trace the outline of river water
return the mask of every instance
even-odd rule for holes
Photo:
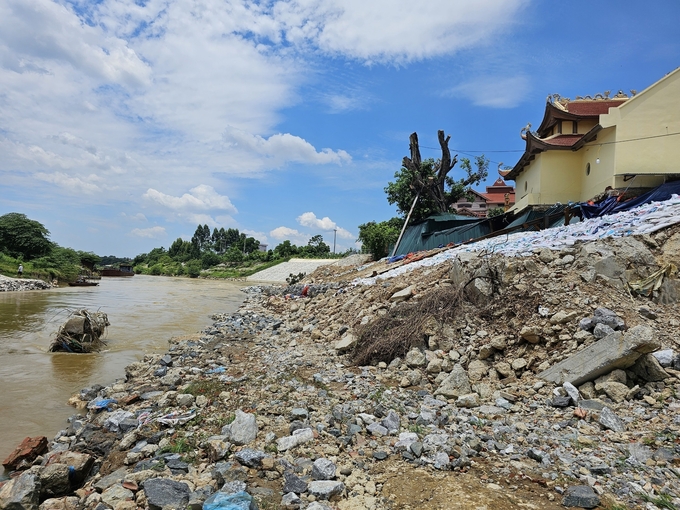
[[[27,436],[45,435],[50,439],[60,430],[67,427],[66,419],[77,411],[65,403],[72,395],[93,384],[107,385],[124,376],[124,367],[151,352],[166,352],[169,338],[199,331],[212,323],[210,316],[215,313],[236,311],[245,296],[240,290],[245,284],[221,281],[136,275],[130,278],[103,278],[97,287],[62,288],[39,291],[17,292],[0,292],[0,462]],[[105,350],[99,353],[85,354],[49,353],[48,348],[59,327],[67,318],[69,311],[82,308],[106,312],[111,324],[107,329]]]

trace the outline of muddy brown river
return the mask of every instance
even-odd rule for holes
[[[210,316],[215,313],[236,311],[245,296],[239,289],[246,285],[232,282],[137,275],[131,278],[103,278],[97,287],[64,288],[24,292],[0,292],[0,462],[27,436],[45,435],[50,439],[60,430],[67,427],[66,419],[77,411],[66,404],[67,400],[81,389],[96,383],[106,385],[124,376],[124,367],[151,352],[165,352],[171,337],[197,332],[211,324]],[[72,310],[82,308],[105,311],[111,324],[107,330],[105,351],[93,354],[49,353],[48,348],[57,330]]]

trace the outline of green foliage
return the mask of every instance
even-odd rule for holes
[[[185,272],[189,277],[194,278],[199,277],[201,270],[201,265],[200,261],[196,260],[191,260],[184,266]]]
[[[225,390],[225,384],[216,380],[205,380],[193,382],[182,392],[196,396],[202,395],[212,400],[218,397],[221,392]]]
[[[78,251],[78,256],[79,254],[81,265],[88,267],[93,267],[100,263],[101,259],[102,258],[92,252],[88,252]]]
[[[305,277],[305,273],[301,272],[296,275],[292,273],[289,274],[289,277],[286,278],[286,282],[290,285],[294,285],[298,283]]]
[[[277,245],[274,251],[277,256],[282,258],[289,257],[296,255],[299,249],[288,240],[286,240],[281,243]]]
[[[482,155],[474,158],[474,163],[467,158],[460,158],[460,168],[465,172],[465,176],[457,180],[445,175],[442,180],[437,171],[441,163],[439,160],[429,159],[422,161],[417,176],[413,170],[403,167],[394,174],[395,181],[389,183],[384,189],[389,203],[396,206],[401,215],[406,218],[416,195],[420,190],[420,196],[413,211],[410,222],[417,223],[434,214],[445,212],[449,212],[451,205],[467,194],[471,185],[477,185],[487,177],[489,161]],[[441,209],[426,188],[433,190],[438,187],[442,188],[446,209]],[[424,188],[419,190],[417,183],[424,183]]]
[[[487,217],[490,217],[489,218],[498,216],[502,215],[506,212],[505,211],[503,207],[494,207],[496,208],[492,208],[487,211]]]
[[[201,265],[202,269],[207,269],[220,263],[221,262],[220,258],[217,254],[208,251],[201,255]]]
[[[389,246],[396,243],[404,220],[395,217],[390,220],[377,223],[373,221],[359,226],[359,232],[358,241],[363,243],[362,251],[373,254],[375,261],[387,255]]]
[[[307,248],[310,255],[315,256],[322,256],[326,255],[330,253],[330,246],[325,243],[322,235],[314,235],[308,242]]]
[[[667,494],[660,494],[657,496],[653,496],[643,493],[639,495],[644,501],[653,503],[656,507],[671,510],[677,510],[677,507],[673,503],[673,497]]]
[[[0,250],[10,256],[26,260],[30,260],[42,256],[48,255],[52,249],[53,244],[49,239],[49,231],[40,223],[26,217],[26,215],[18,213],[8,213],[0,217]]]

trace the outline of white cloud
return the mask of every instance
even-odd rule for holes
[[[306,245],[309,240],[311,236],[302,233],[295,229],[292,229],[284,226],[280,226],[270,231],[269,235],[278,241],[290,240],[292,244],[299,245]]]
[[[70,194],[77,194],[82,193],[90,195],[102,191],[100,187],[93,182],[89,182],[77,177],[73,177],[61,172],[49,173],[39,172],[34,174],[34,178],[54,184],[65,190]],[[92,176],[93,180],[97,180],[96,176]]]
[[[238,212],[227,196],[219,195],[212,186],[204,185],[200,185],[179,197],[171,196],[158,191],[150,187],[143,196],[147,199],[171,210],[180,212],[185,211],[212,211],[216,210],[225,211],[232,213]]]
[[[152,227],[143,229],[136,228],[130,231],[130,235],[135,237],[155,239],[160,239],[166,236],[166,228],[159,226]]]
[[[462,96],[472,101],[474,105],[496,108],[511,108],[516,106],[527,96],[530,91],[529,86],[529,79],[524,75],[505,77],[493,76],[489,75],[476,78],[458,85],[445,93],[448,96]]]
[[[355,236],[345,229],[340,227],[333,221],[329,217],[319,218],[312,212],[306,212],[296,218],[300,225],[315,229],[321,229],[319,230],[329,231],[337,229],[337,236],[341,238],[350,239],[354,238]]]
[[[229,127],[224,134],[224,140],[227,145],[255,153],[265,158],[270,165],[280,166],[288,162],[299,162],[313,164],[325,164],[332,163],[339,164],[351,162],[351,156],[344,150],[333,151],[327,148],[318,151],[306,140],[288,133],[282,134],[275,134],[266,138]]]
[[[298,45],[309,43],[328,53],[340,54],[370,62],[404,62],[453,53],[461,49],[468,48],[494,35],[512,23],[523,7],[528,4],[529,0],[458,0],[453,4],[448,0],[430,0],[426,2],[414,2],[410,0],[376,0],[369,2],[362,0],[305,0],[291,1],[283,0],[275,3],[271,12],[283,35],[290,42]]]
[[[240,232],[245,234],[249,237],[252,237],[264,244],[268,244],[268,238],[266,234],[267,233],[252,230],[248,229],[241,229]]]

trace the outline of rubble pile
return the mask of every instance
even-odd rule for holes
[[[13,278],[2,275],[0,275],[0,292],[18,291],[39,290],[49,289],[53,286],[49,283],[39,279],[17,278]]]
[[[648,296],[630,293],[631,285],[680,260],[680,228],[673,226],[649,234],[576,242],[555,250],[539,245],[510,257],[488,251],[458,251],[434,264],[422,264],[386,279],[369,276],[385,263],[333,270],[325,266],[306,278],[302,287],[250,287],[239,313],[216,315],[212,326],[188,339],[174,339],[165,355],[150,355],[127,367],[125,377],[111,386],[86,388],[70,400],[79,410],[41,453],[22,457],[20,474],[0,488],[0,508],[85,509],[186,508],[197,509],[262,508],[345,509],[453,508],[680,508],[680,361],[677,275],[670,271]],[[415,332],[400,352],[381,352],[392,337],[407,328]],[[358,353],[373,340],[374,360],[358,364]],[[446,310],[440,296],[459,295],[453,310]]]
[[[71,311],[67,320],[60,327],[49,349],[50,352],[88,353],[99,351],[102,347],[106,345],[102,337],[106,333],[106,328],[110,325],[107,314],[101,311],[91,312],[86,309]]]

